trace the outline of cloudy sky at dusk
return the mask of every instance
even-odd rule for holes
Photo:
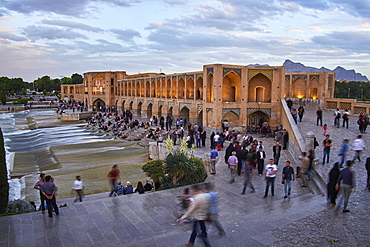
[[[201,1],[189,0],[32,0],[0,0],[0,76],[19,77],[30,82],[47,74],[53,78],[91,71],[112,71],[125,70],[129,74],[140,72],[163,72],[167,74],[202,70],[202,65],[218,63],[243,65],[256,64],[282,65],[285,59],[303,63],[307,66],[334,68],[339,65],[347,69],[353,69],[370,77],[370,0],[364,0],[206,0]]]

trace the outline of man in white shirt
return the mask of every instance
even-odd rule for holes
[[[78,199],[81,203],[82,201],[84,187],[83,183],[81,179],[81,176],[76,176],[76,180],[74,181],[72,189],[76,191],[77,195],[76,200],[75,198],[74,203],[78,201]]]
[[[263,198],[266,198],[268,194],[268,191],[271,183],[271,192],[273,197],[274,195],[274,185],[277,171],[277,167],[274,163],[272,158],[271,160],[270,158],[268,166],[267,164],[265,170],[265,177],[266,183],[265,194]]]
[[[352,150],[356,151],[355,152],[355,155],[353,159],[353,162],[355,162],[357,158],[360,163],[361,161],[361,155],[363,150],[364,152],[365,148],[365,144],[363,138],[362,140],[362,135],[358,135],[357,139],[355,139],[352,145]]]
[[[236,156],[236,152],[234,151],[233,150],[232,154],[233,155],[228,158],[228,168],[230,169],[231,177],[230,183],[234,183],[235,181],[236,171],[237,173],[238,167],[238,158]]]

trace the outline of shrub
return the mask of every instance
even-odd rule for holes
[[[143,165],[142,169],[146,174],[147,176],[152,178],[154,182],[160,182],[161,178],[163,178],[165,174],[164,172],[163,161],[158,159],[154,160],[152,160]]]
[[[6,211],[7,214],[18,213],[22,213],[31,212],[35,211],[35,210],[34,206],[27,202],[22,200],[13,200],[15,201],[11,201],[8,203],[8,207]]]

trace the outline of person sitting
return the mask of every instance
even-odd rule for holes
[[[128,181],[127,180],[126,187],[125,189],[124,187],[124,193],[125,195],[130,194],[134,193],[133,192],[133,188],[130,182]]]
[[[123,195],[124,193],[124,191],[125,187],[120,183],[122,182],[118,182],[116,187],[115,194],[113,195],[118,195],[116,196]]]
[[[141,182],[142,181],[139,181],[137,186],[134,192],[135,193],[143,194],[145,191],[143,186]]]
[[[144,190],[147,191],[151,191],[153,189],[153,185],[151,183],[149,179],[148,180],[147,178],[146,183],[144,186]]]

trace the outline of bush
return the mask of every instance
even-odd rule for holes
[[[152,160],[147,162],[142,168],[142,169],[146,174],[147,176],[152,178],[154,182],[160,182],[161,178],[163,178],[165,174],[163,165],[164,165],[162,160],[156,159],[157,160]]]
[[[22,200],[13,200],[15,201],[11,201],[8,203],[8,207],[6,211],[7,214],[20,213],[32,212],[36,210],[35,209],[34,206],[27,202]]]

